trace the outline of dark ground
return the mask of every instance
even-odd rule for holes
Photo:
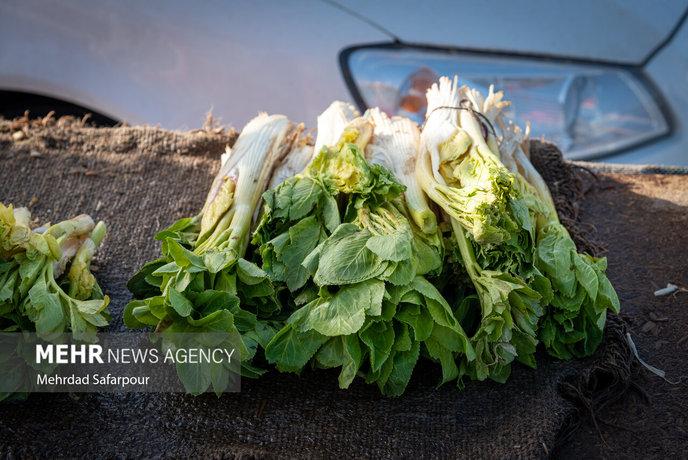
[[[622,317],[630,324],[632,336],[642,359],[665,372],[669,383],[642,369],[633,379],[643,391],[631,390],[619,401],[595,414],[597,425],[588,420],[559,451],[561,458],[685,458],[688,454],[688,396],[688,291],[664,297],[654,297],[653,292],[670,282],[684,288],[688,286],[688,176],[650,175],[605,175],[583,202],[581,217],[584,222],[594,223],[599,241],[606,245],[609,264],[608,275],[621,297]]]

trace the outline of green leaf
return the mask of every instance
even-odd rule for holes
[[[182,246],[176,241],[168,237],[165,242],[169,256],[173,258],[175,263],[182,268],[189,269],[191,266],[199,269],[204,269],[205,267],[202,257],[195,254]]]
[[[320,367],[327,369],[341,366],[342,362],[343,350],[342,336],[329,338],[326,343],[322,345],[315,355],[314,358]]]
[[[274,293],[274,289],[272,284],[269,279],[265,278],[262,282],[256,284],[252,284],[246,285],[242,284],[240,287],[240,297],[248,301],[248,299],[260,299],[264,298],[269,297]]]
[[[385,395],[392,396],[400,396],[405,390],[409,382],[419,356],[420,344],[416,341],[408,351],[397,351],[392,358],[393,362],[392,370],[382,390]]]
[[[406,261],[412,257],[412,234],[408,231],[401,231],[385,235],[377,235],[370,237],[366,243],[366,247],[383,260],[387,260],[395,262],[399,262]]]
[[[184,231],[188,231],[192,230],[194,226],[198,225],[198,218],[194,217],[188,217],[177,220],[173,224],[162,230],[155,235],[156,240],[162,241],[168,238],[177,238],[180,232]]]
[[[152,284],[148,282],[149,277],[164,266],[167,267],[171,265],[177,270],[176,263],[166,264],[166,259],[160,258],[155,260],[148,262],[142,266],[136,274],[128,281],[127,286],[128,290],[133,294],[134,298],[143,298],[156,295],[160,295],[160,284]]]
[[[343,357],[342,368],[338,379],[340,388],[344,389],[348,388],[357,374],[361,364],[362,358],[362,354],[359,341],[357,335],[350,335],[341,338],[343,345]]]
[[[414,259],[401,262],[390,263],[391,273],[387,274],[387,272],[381,276],[392,284],[398,286],[402,286],[407,285],[412,282],[417,272],[417,265]]]
[[[539,262],[538,266],[546,273],[548,274],[552,284],[566,296],[572,296],[575,291],[576,277],[573,268],[572,254],[575,254],[575,245],[564,228],[559,223],[545,228],[542,232],[543,236],[539,238],[537,246],[537,257]]]
[[[413,342],[409,330],[408,326],[402,323],[396,323],[395,338],[394,349],[398,351],[407,351],[411,349]]]
[[[71,330],[74,339],[80,341],[85,341],[89,342],[94,341],[95,337],[96,329],[86,321],[76,307],[73,304],[69,306],[69,313]]]
[[[341,222],[338,206],[335,198],[331,195],[327,194],[323,194],[321,198],[322,215],[322,219],[325,226],[330,233],[334,232]]]
[[[307,215],[315,206],[319,201],[323,191],[319,183],[308,177],[301,177],[295,182],[290,196],[289,219],[293,221],[300,219]]]
[[[174,286],[176,290],[180,292],[184,292],[187,288],[193,281],[194,275],[188,271],[179,271],[174,278]],[[201,273],[201,277],[203,276]]]
[[[160,320],[150,312],[150,308],[148,306],[148,300],[131,300],[125,307],[123,314],[123,323],[129,328],[141,328],[149,325],[153,326],[157,325]]]
[[[593,301],[597,298],[598,288],[598,278],[596,272],[588,263],[584,257],[578,254],[574,254],[573,257],[576,278],[580,284],[584,287],[590,299]]]
[[[444,347],[437,341],[433,339],[430,339],[424,342],[429,355],[433,359],[441,363],[442,371],[442,379],[441,384],[443,384],[458,378],[459,374],[459,370],[454,359],[453,353],[448,349]]]
[[[280,330],[272,339],[268,344],[265,351],[266,358],[270,363],[275,364],[280,371],[285,372],[293,372],[298,373],[306,364],[322,345],[328,340],[328,337],[322,335],[315,331],[301,332],[297,331],[293,325],[287,325]]]
[[[210,363],[210,369],[211,385],[215,394],[219,397],[223,392],[227,390],[230,382],[230,376],[231,370],[226,367],[222,364],[214,363]]]
[[[66,329],[66,318],[59,295],[49,292],[45,281],[40,279],[29,289],[29,297],[25,308],[29,317],[35,324],[37,334],[42,338],[49,338],[52,334],[61,333]]]
[[[598,296],[596,306],[600,309],[609,309],[618,314],[620,310],[620,302],[617,294],[611,283],[602,270],[598,270],[597,275],[599,286]]]
[[[193,309],[193,305],[183,294],[179,292],[174,288],[168,288],[168,296],[170,303],[172,307],[180,316],[185,317],[189,317]]]
[[[28,259],[24,257],[21,262],[19,268],[19,273],[21,281],[19,287],[19,291],[22,296],[28,293],[36,281],[37,278],[43,269],[46,263],[46,257],[38,257],[34,259]]]
[[[414,259],[417,263],[416,272],[419,275],[425,275],[433,272],[433,274],[442,269],[443,263],[441,249],[431,246],[420,239],[417,236],[414,240],[414,248],[415,250]],[[441,242],[436,243],[441,246]]]
[[[289,289],[293,292],[302,287],[306,282],[309,276],[309,271],[302,265],[305,259],[315,248],[318,244],[321,231],[320,225],[314,216],[310,216],[300,221],[289,229],[289,242],[284,248],[282,254],[283,263],[287,267],[286,274],[286,282]]]
[[[255,285],[264,282],[268,276],[266,272],[261,269],[255,264],[240,257],[237,264],[237,275],[241,281],[243,283],[247,285]]]
[[[85,321],[96,327],[100,328],[108,326],[109,322],[107,318],[104,317],[102,313],[97,314],[81,314]]]
[[[191,298],[200,316],[205,316],[219,310],[226,310],[233,311],[239,307],[240,301],[238,297],[230,292],[225,291],[209,289],[196,294],[191,294]]]
[[[0,279],[0,304],[11,299],[13,296],[15,289],[16,283],[19,278],[18,271],[14,270],[11,272],[7,273],[5,277]]]
[[[207,363],[188,363],[176,362],[176,368],[177,374],[187,393],[197,396],[207,391],[211,384],[212,379],[211,374],[211,366]]]
[[[413,330],[415,341],[425,341],[430,337],[435,323],[432,317],[426,308],[416,306],[413,310],[413,314],[405,314],[404,308],[397,313],[397,318],[410,326]],[[405,311],[410,312],[410,309]]]
[[[109,301],[107,298],[102,300],[92,300],[82,301],[74,299],[71,301],[78,311],[83,314],[88,315],[94,315],[103,311],[107,306]]]
[[[515,347],[517,354],[517,360],[522,363],[532,368],[536,367],[535,357],[534,355],[538,341],[532,335],[523,333],[517,329],[513,329],[511,343]]]
[[[475,353],[472,348],[465,335],[459,333],[455,330],[438,324],[435,324],[432,331],[431,337],[443,347],[456,353],[464,353],[468,361],[475,359]]]
[[[176,331],[175,328],[169,328],[168,332],[207,332],[214,333],[227,332],[239,335],[234,323],[234,317],[232,313],[226,310],[218,310],[197,320],[191,317],[186,317],[186,324],[192,328],[184,327]]]
[[[228,292],[237,295],[236,280],[236,272],[232,272],[228,270],[224,270],[215,275],[215,280],[214,285],[210,286],[212,289],[217,290]]]
[[[343,389],[348,388],[355,377],[361,364],[362,355],[358,338],[354,335],[334,337],[329,340],[320,348],[314,358],[320,366],[324,368],[330,368],[341,367],[339,378],[339,387]]]
[[[317,271],[320,260],[320,255],[325,242],[322,242],[312,250],[302,262],[301,266],[306,269],[309,275],[314,275]]]
[[[319,285],[339,285],[356,283],[376,276],[382,273],[386,266],[366,245],[371,233],[362,231],[352,224],[341,224],[325,243],[320,254],[320,263],[313,279]]]
[[[236,261],[236,255],[234,251],[226,250],[210,249],[204,253],[202,258],[203,264],[211,274],[218,273],[229,266]]]
[[[343,287],[329,299],[318,303],[311,307],[301,326],[302,331],[313,329],[326,336],[348,335],[358,332],[365,322],[366,313],[380,315],[381,307],[385,289],[384,282],[374,279]]]
[[[359,332],[360,339],[366,344],[370,351],[370,358],[371,368],[374,373],[379,370],[390,355],[395,338],[394,329],[391,324],[383,321],[372,321],[366,328]]]

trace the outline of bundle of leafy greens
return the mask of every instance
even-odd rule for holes
[[[420,144],[420,131],[415,123],[404,117],[390,118],[378,108],[368,109],[365,116],[375,124],[374,136],[366,149],[366,155],[372,163],[380,164],[388,168],[405,187],[405,192],[395,205],[404,212],[411,225],[414,236],[413,242],[417,279],[427,276],[435,288],[442,284],[441,279],[448,279],[447,273],[454,275],[457,269],[451,261],[451,255],[445,257],[445,246],[442,231],[434,211],[430,209],[426,196],[418,182],[415,171]],[[464,344],[465,331],[461,330],[462,345],[438,343],[433,336],[425,342],[427,356],[441,363],[443,374],[442,384],[459,377],[459,371],[453,359],[453,353],[460,354],[468,363],[474,359],[475,353],[470,343]],[[467,286],[454,276],[451,281],[452,289],[448,290],[455,300],[462,298]],[[436,288],[433,295],[444,305],[448,305]],[[457,259],[458,270],[464,272],[461,262]]]
[[[15,208],[11,205],[6,206],[0,203],[0,332],[35,331],[38,337],[45,340],[54,340],[59,335],[70,331],[75,340],[95,342],[97,329],[106,326],[110,318],[107,309],[109,298],[103,294],[90,269],[91,261],[106,232],[104,222],[95,225],[90,216],[83,215],[55,224],[32,229],[30,212],[25,208]]]
[[[273,285],[265,272],[245,258],[250,237],[251,226],[258,208],[261,195],[267,185],[274,167],[296,142],[301,128],[292,125],[285,116],[261,114],[246,125],[231,150],[223,156],[221,167],[213,182],[201,212],[197,216],[180,219],[156,235],[156,239],[162,241],[162,256],[144,265],[127,284],[135,299],[125,307],[124,323],[131,328],[151,326],[168,335],[184,333],[226,333],[241,339],[238,348],[242,362],[242,376],[255,377],[265,372],[251,363],[260,345],[265,347],[277,328],[270,319],[279,312],[279,305]],[[177,366],[177,370],[188,391],[201,392],[207,389],[189,382],[196,377],[192,370]],[[215,381],[213,372],[210,383],[216,391],[222,391],[223,382]]]
[[[546,186],[529,162],[524,162],[513,146],[518,143],[510,132],[498,139],[494,126],[496,121],[504,121],[502,95],[491,90],[485,100],[478,92],[444,77],[428,91],[428,110],[416,172],[420,183],[426,193],[449,217],[454,233],[454,242],[476,291],[476,296],[464,299],[455,313],[470,334],[477,357],[473,363],[462,360],[461,371],[472,378],[504,381],[509,375],[511,362],[515,359],[535,367],[534,351],[540,337],[550,353],[561,358],[590,354],[600,341],[607,309],[618,310],[618,300],[604,274],[604,262],[576,253],[575,246],[558,219]]]
[[[373,125],[364,118],[351,119],[356,112],[344,103],[335,102],[319,117],[317,146],[322,146],[305,170],[264,193],[264,211],[252,242],[258,245],[264,269],[284,296],[289,314],[284,326],[267,345],[265,357],[282,371],[299,372],[309,363],[322,368],[340,368],[339,385],[346,389],[358,374],[369,383],[376,383],[385,395],[400,395],[405,389],[422,349],[442,364],[445,381],[457,377],[458,371],[452,358],[454,353],[473,354],[468,341],[445,299],[422,275],[441,267],[441,251],[427,206],[415,201],[412,215],[403,196],[405,188],[386,167],[366,161],[364,151],[373,136]]]
[[[538,202],[538,211],[535,264],[550,281],[553,291],[553,296],[539,325],[539,337],[550,354],[561,359],[590,356],[602,340],[607,310],[619,313],[620,305],[617,294],[605,274],[607,264],[605,259],[578,252],[567,230],[561,223],[546,183],[530,161],[528,155],[528,128],[524,132],[504,115],[503,111],[509,102],[502,102],[502,92],[495,93],[491,87],[488,98],[484,100],[479,92],[472,90],[470,94],[476,106],[481,106],[489,121],[501,132],[499,150],[503,162],[513,174],[516,187],[532,202]]]
[[[500,163],[494,139],[490,137],[478,113],[464,101],[461,90],[447,79],[440,79],[440,86],[434,85],[428,92],[428,118],[422,134],[422,147],[416,170],[420,184],[431,199],[450,217],[457,248],[477,295],[463,300],[456,313],[470,334],[477,358],[472,362],[462,360],[461,372],[474,379],[490,378],[502,382],[509,376],[511,362],[515,359],[535,367],[534,355],[537,342],[537,323],[543,312],[543,295],[550,295],[549,282],[533,265],[535,217],[514,188],[512,174]]]

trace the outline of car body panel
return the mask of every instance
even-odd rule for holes
[[[39,93],[78,103],[116,119],[133,123],[157,124],[168,129],[196,128],[202,124],[205,114],[210,110],[225,123],[240,127],[259,111],[282,113],[297,121],[304,121],[313,127],[316,116],[334,99],[348,98],[348,92],[337,63],[339,51],[353,41],[377,41],[390,39],[375,28],[326,3],[320,2],[213,1],[195,2],[169,1],[104,1],[97,4],[83,0],[62,1],[8,0],[0,4],[0,88]]]
[[[426,2],[401,0],[393,5],[387,2],[373,2],[365,0],[338,0],[337,3],[364,16],[389,31],[404,42],[477,49],[553,55],[630,64],[641,63],[668,35],[688,5],[688,0],[579,0],[573,1],[531,0],[527,2],[513,1],[463,1],[437,0]]]
[[[209,110],[225,124],[241,127],[260,110],[284,114],[313,128],[317,115],[334,99],[353,101],[337,62],[342,49],[358,44],[389,42],[397,37],[407,42],[599,60],[638,65],[669,36],[688,0],[647,2],[606,0],[569,3],[544,1],[520,2],[380,2],[318,0],[277,2],[261,0],[185,2],[179,0],[138,2],[107,0],[94,4],[85,0],[6,0],[0,3],[0,89],[47,95],[84,106],[118,120],[134,124],[153,124],[169,129],[192,129],[200,126]],[[637,148],[606,157],[602,161],[688,165],[688,25],[684,24],[680,32],[642,69],[667,102],[673,129],[671,135]]]

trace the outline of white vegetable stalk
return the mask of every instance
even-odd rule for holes
[[[245,252],[254,211],[273,171],[274,166],[292,146],[298,135],[298,127],[294,127],[285,116],[261,113],[245,126],[213,182],[202,212],[201,232],[195,252],[201,253],[210,248],[226,244],[240,255]]]
[[[276,187],[287,179],[300,173],[306,169],[314,154],[314,145],[309,145],[302,141],[294,147],[292,151],[288,153],[282,162],[275,170],[270,181],[269,188],[271,189]]]
[[[497,165],[499,156],[496,140],[488,141],[491,133],[486,133],[476,113],[483,109],[485,102],[480,94],[465,87],[459,88],[457,76],[452,81],[446,77],[441,77],[439,84],[434,84],[427,92],[428,107],[426,123],[421,135],[421,146],[416,165],[416,173],[418,182],[431,200],[438,204],[450,218],[453,231],[466,269],[482,300],[483,291],[480,287],[481,268],[478,264],[472,247],[469,241],[462,217],[462,210],[453,208],[460,199],[472,190],[476,192],[489,193],[489,190],[475,188],[475,184],[452,183],[448,186],[442,174],[441,166],[444,160],[443,155],[465,154],[480,156],[487,163]],[[458,147],[453,149],[443,148],[450,140]]]
[[[503,101],[503,91],[495,92],[492,84],[489,89],[488,97],[484,101],[478,90],[470,90],[474,103],[481,104],[482,112],[495,129],[499,129],[501,135],[498,141],[498,151],[502,162],[512,173],[521,175],[536,191],[549,206],[556,216],[555,207],[549,189],[544,180],[531,163],[526,153],[528,149],[530,126],[523,130],[517,125],[503,111],[510,105],[510,101]]]
[[[76,252],[68,273],[68,278],[70,282],[68,295],[72,297],[84,300],[90,297],[93,288],[95,284],[95,278],[89,271],[90,265],[97,249],[100,245],[106,234],[106,225],[101,221],[96,225],[91,233],[83,242]]]
[[[433,167],[432,162],[433,153],[423,147],[423,142],[421,142],[421,150],[417,159],[416,166],[416,175],[419,183],[424,191],[432,201],[440,205],[446,202],[446,196],[439,190],[444,189],[448,189],[438,170]],[[456,218],[450,216],[453,212],[442,207],[450,221],[463,261],[465,267],[471,279],[475,281],[479,276],[477,263],[471,246],[467,238],[466,231]],[[437,133],[431,133],[431,140],[440,139]],[[421,136],[426,133],[427,125]],[[440,182],[436,179],[438,175]]]
[[[376,107],[366,112],[365,118],[372,120],[374,127],[373,138],[366,148],[366,158],[373,163],[380,164],[391,170],[399,181],[406,186],[405,196],[408,209],[413,220],[422,231],[427,234],[434,234],[437,230],[437,223],[435,214],[429,207],[426,197],[416,178],[416,162],[420,145],[420,132],[416,124],[407,118],[397,117],[390,118]]]
[[[340,101],[334,101],[317,119],[317,137],[314,145],[309,145],[306,138],[301,138],[275,169],[269,184],[269,188],[274,188],[289,178],[304,172],[314,157],[318,155],[323,147],[337,145],[344,131],[359,114],[357,110],[350,104]]]
[[[66,235],[69,236],[78,236],[87,234],[91,232],[95,226],[95,223],[91,217],[85,214],[82,214],[71,219],[63,221],[57,224],[52,225],[48,227],[45,233],[54,236],[56,239]]]
[[[55,237],[58,243],[60,256],[53,263],[53,273],[55,277],[61,276],[70,260],[75,256],[78,250],[95,227],[95,223],[90,216],[83,214],[73,218],[48,227],[45,234]]]
[[[416,164],[416,175],[419,184],[432,201],[439,204],[446,202],[440,189],[447,189],[446,183],[439,170],[441,162],[440,147],[455,136],[458,132],[456,107],[459,107],[460,100],[457,77],[451,82],[447,77],[441,77],[439,84],[433,84],[426,94],[428,103],[425,126],[421,134],[421,142]],[[451,221],[452,227],[469,275],[474,279],[477,275],[472,263],[475,258],[466,238],[465,231],[458,221],[452,217]],[[444,212],[450,213],[446,208]]]
[[[428,107],[426,123],[421,135],[421,146],[416,166],[417,180],[429,198],[443,208],[445,212],[463,224],[470,225],[469,221],[463,221],[462,210],[454,208],[456,202],[464,200],[473,193],[486,194],[486,201],[496,198],[489,189],[485,189],[480,183],[457,183],[456,178],[452,178],[452,170],[443,169],[443,165],[457,159],[466,154],[479,156],[485,163],[498,166],[498,153],[492,151],[485,140],[483,129],[468,98],[462,98],[468,91],[466,87],[459,88],[457,77],[452,81],[446,77],[441,77],[439,84],[433,84],[427,93]],[[447,148],[448,142],[452,142],[453,148]],[[452,184],[447,184],[447,180],[453,180]],[[445,180],[443,173],[450,177]]]
[[[341,137],[335,145],[348,142],[353,143],[361,150],[362,154],[364,154],[366,148],[372,139],[374,128],[372,122],[362,117],[358,117],[353,120],[345,127]]]
[[[323,147],[336,145],[340,139],[345,128],[356,118],[360,116],[359,112],[350,104],[340,101],[334,101],[317,119],[317,136],[313,152],[314,156],[319,154]]]
[[[84,243],[87,239],[87,235],[75,235],[67,238],[58,240],[61,253],[60,258],[53,262],[53,273],[55,277],[60,277],[64,272],[70,260],[72,260]]]
[[[441,161],[439,150],[441,145],[453,137],[457,131],[457,112],[455,108],[459,106],[458,80],[454,78],[453,85],[448,78],[442,77],[439,82],[439,86],[434,83],[427,93],[427,103],[426,122],[421,135],[421,157],[427,156],[429,170],[437,183],[445,185],[445,182],[439,171]],[[424,185],[425,193],[429,193]]]
[[[494,93],[494,85],[489,86],[488,95],[485,99],[482,94],[476,89],[465,86],[461,88],[462,97],[470,102],[474,110],[482,115],[485,121],[489,122],[492,128],[496,128],[496,121],[498,116],[502,113],[503,109],[511,104],[507,101],[502,101],[503,95],[502,91]],[[488,130],[486,142],[491,152],[501,158],[501,150],[498,144],[498,140],[495,132]]]
[[[548,188],[545,182],[529,160],[524,147],[528,142],[529,127],[524,131],[507,118],[504,111],[511,103],[503,99],[503,92],[494,92],[494,87],[490,86],[486,99],[478,90],[466,86],[458,87],[458,80],[456,76],[452,81],[443,76],[438,84],[433,85],[427,94],[428,106],[426,125],[421,135],[422,150],[428,150],[430,157],[430,170],[437,184],[443,185],[445,183],[440,170],[441,157],[440,146],[457,134],[457,130],[465,130],[478,154],[482,155],[487,161],[499,160],[509,171],[523,178],[523,186],[530,187],[548,204],[548,217],[556,219],[556,211]],[[430,184],[427,176],[419,176],[419,180],[426,180],[423,187],[432,199],[431,192],[427,190]],[[493,129],[500,131],[501,136],[489,129],[485,129],[485,124],[480,121],[479,117],[485,119]],[[428,167],[424,163],[419,166]],[[449,131],[453,125],[454,131]],[[450,210],[444,209],[451,214]]]
[[[13,214],[15,221],[15,225],[29,227],[31,219],[30,212],[27,207],[21,207],[13,209]]]

